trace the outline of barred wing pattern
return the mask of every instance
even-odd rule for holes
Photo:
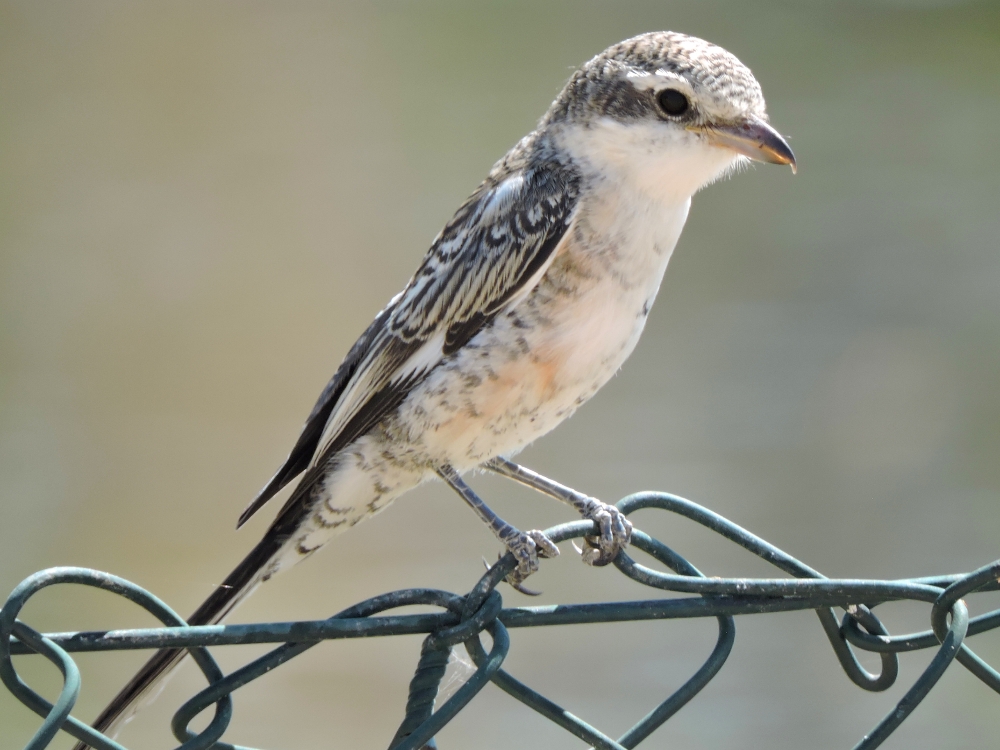
[[[564,232],[576,201],[576,181],[563,169],[550,167],[511,175],[494,186],[471,197],[439,235],[390,316],[390,331],[404,340],[425,339],[443,328],[447,329],[446,345],[451,352],[457,349],[502,308],[545,263]]]
[[[218,622],[261,581],[264,568],[311,511],[312,489],[322,481],[327,470],[327,459],[364,434],[400,404],[409,392],[445,357],[457,350],[507,307],[531,290],[546,268],[572,220],[578,197],[577,175],[559,165],[547,165],[537,169],[512,171],[483,183],[438,236],[405,290],[391,301],[356,342],[321,395],[285,463],[240,517],[240,526],[297,475],[306,472],[262,539],[187,620],[191,626]],[[102,732],[127,720],[145,697],[155,694],[156,685],[182,660],[185,651],[165,648],[154,655],[98,716],[93,726]],[[85,750],[81,742],[73,750]]]
[[[351,382],[347,384],[323,431],[314,459],[323,459],[364,433],[348,427],[363,414],[369,428],[399,403],[403,397],[445,357],[460,348],[502,311],[529,292],[544,271],[571,222],[578,195],[576,175],[560,166],[548,165],[541,168],[516,172],[499,181],[485,183],[471,196],[441,232],[405,289],[386,309],[386,322]],[[383,405],[382,393],[391,397]]]
[[[389,303],[355,345],[319,399],[287,461],[240,518],[242,523],[296,475],[311,465],[318,475],[327,458],[359,437],[393,409],[445,357],[461,347],[498,314],[530,291],[546,268],[571,221],[579,197],[576,173],[560,165],[550,164],[538,168],[515,171],[500,179],[487,180],[460,208],[438,236],[405,289]]]

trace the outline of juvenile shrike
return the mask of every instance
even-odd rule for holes
[[[570,502],[599,528],[583,557],[590,564],[607,564],[629,540],[631,525],[614,507],[567,489],[507,460],[572,414],[612,377],[635,347],[686,219],[693,193],[751,159],[796,167],[791,149],[768,123],[761,89],[749,69],[725,49],[677,32],[643,34],[610,47],[577,70],[534,129],[507,153],[440,232],[405,289],[392,299],[355,343],[318,400],[287,460],[240,517],[239,526],[294,478],[302,476],[262,540],[188,620],[191,625],[218,622],[257,585],[312,554],[334,536],[385,508],[398,496],[430,478],[441,477],[473,506],[519,563],[507,581],[518,587],[543,558],[559,552],[540,531],[520,532],[496,516],[461,479],[461,473],[480,467],[495,471]],[[126,717],[185,652],[160,650],[100,715],[94,726],[103,732]]]

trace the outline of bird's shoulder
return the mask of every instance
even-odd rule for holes
[[[492,316],[545,264],[570,222],[580,198],[581,176],[572,163],[554,158],[549,149],[540,148],[529,135],[494,166],[487,177],[461,205],[432,242],[430,248],[389,313],[386,324],[392,334],[405,340],[426,338],[443,327],[461,325],[471,319]]]

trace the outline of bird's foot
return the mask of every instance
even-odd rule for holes
[[[500,539],[517,561],[517,567],[505,577],[505,581],[515,589],[527,595],[535,596],[541,593],[526,588],[522,585],[524,580],[539,569],[539,558],[553,558],[559,555],[558,547],[540,530],[531,530],[522,532],[512,528],[510,533],[501,535]]]
[[[633,526],[626,516],[615,506],[590,497],[588,505],[581,511],[583,519],[594,521],[600,530],[600,534],[583,537],[587,547],[580,551],[583,561],[589,565],[598,567],[608,565],[630,543]]]

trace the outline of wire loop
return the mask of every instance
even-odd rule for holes
[[[1000,692],[1000,673],[968,648],[967,638],[1000,627],[1000,609],[970,619],[963,597],[999,589],[1000,559],[971,573],[896,580],[830,579],[752,533],[698,504],[666,493],[644,492],[625,497],[616,505],[626,516],[640,510],[657,510],[686,517],[758,556],[789,578],[709,578],[673,548],[634,527],[631,546],[667,570],[647,566],[621,551],[612,562],[624,576],[653,589],[683,595],[634,601],[505,608],[497,586],[517,564],[509,552],[492,565],[465,596],[433,589],[414,588],[375,596],[320,621],[189,627],[172,609],[139,586],[109,574],[81,568],[54,568],[36,573],[16,587],[0,611],[0,679],[15,697],[44,719],[25,750],[45,750],[60,729],[100,750],[127,749],[70,715],[80,691],[80,674],[71,652],[131,649],[184,648],[193,656],[209,685],[183,704],[170,724],[182,750],[247,750],[221,741],[233,714],[233,692],[326,639],[425,634],[402,721],[389,746],[391,750],[435,749],[434,736],[490,682],[598,750],[632,750],[698,694],[719,672],[735,645],[735,616],[814,609],[847,677],[869,692],[889,689],[898,679],[898,653],[936,648],[932,661],[890,713],[855,746],[855,750],[871,750],[879,745],[911,714],[954,660],[995,691]],[[696,673],[616,740],[501,669],[511,645],[509,628],[704,617],[716,618],[718,630],[715,646]],[[150,612],[167,627],[112,631],[41,634],[17,618],[29,598],[46,587],[65,584],[91,586],[116,593]],[[54,705],[25,684],[14,668],[13,655],[41,654],[61,671],[64,685]],[[893,636],[874,610],[887,603],[905,600],[926,602],[929,606],[930,630]],[[435,711],[435,703],[452,649],[463,643],[477,670]],[[207,649],[244,643],[275,643],[276,648],[225,676]],[[544,533],[555,543],[595,534],[593,521],[577,521],[550,528]],[[880,673],[870,674],[858,661],[854,648],[880,654]],[[214,705],[216,711],[208,726],[198,734],[187,728],[194,718]],[[439,611],[414,614],[389,614],[391,610],[415,605],[432,606]],[[493,641],[488,652],[480,639],[485,631]],[[833,607],[846,611],[839,623]]]

